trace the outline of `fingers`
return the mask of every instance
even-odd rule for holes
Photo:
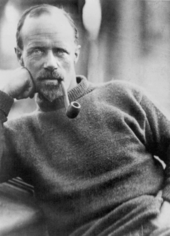
[[[153,225],[157,226],[157,228],[167,228],[169,227],[170,229],[170,203],[166,201],[165,200],[161,206],[160,212],[156,218],[152,220],[151,221]]]
[[[32,98],[33,98],[36,90],[35,89],[35,85],[31,72],[27,69],[29,68],[23,67],[21,68],[25,70],[27,74],[22,75],[25,77],[23,79],[22,77],[23,85],[20,92],[18,97],[16,98],[18,99],[29,98],[27,97]]]
[[[28,68],[24,67],[22,68],[26,69],[29,75],[33,85],[35,87],[34,79],[33,78],[31,73]]]

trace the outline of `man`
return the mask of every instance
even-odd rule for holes
[[[26,11],[18,24],[16,54],[22,67],[13,72],[11,78],[7,75],[7,82],[0,92],[0,118],[1,122],[0,131],[1,136],[0,149],[0,180],[4,181],[15,176],[21,176],[25,181],[34,185],[36,196],[45,216],[50,236],[85,236],[162,235],[170,235],[170,146],[170,123],[148,98],[142,93],[140,89],[124,82],[115,81],[101,85],[90,84],[83,76],[76,77],[75,64],[78,59],[80,48],[77,41],[77,31],[72,20],[64,11],[49,5],[38,5]],[[13,103],[14,98],[18,99],[33,97],[35,92],[38,109],[33,113],[11,121],[6,122],[9,111]],[[69,119],[65,114],[63,94],[60,83],[61,79],[65,83],[70,101],[76,100],[81,104],[82,108],[78,116],[74,119]],[[166,169],[156,160],[153,156],[157,156],[166,163]],[[162,189],[162,195],[158,194]]]

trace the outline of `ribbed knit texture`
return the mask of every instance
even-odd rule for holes
[[[76,100],[80,103],[82,108],[78,116],[74,119],[68,119],[65,114],[62,97],[52,104],[37,96],[38,111],[15,120],[6,122],[4,127],[0,127],[1,141],[0,146],[1,162],[0,176],[2,181],[19,174],[26,181],[34,185],[37,198],[45,214],[49,227],[50,236],[81,236],[105,236],[111,233],[112,236],[121,236],[138,227],[147,220],[157,215],[162,202],[159,198],[155,197],[160,188],[163,188],[163,199],[170,201],[170,184],[169,171],[167,171],[165,181],[161,164],[152,157],[157,154],[166,163],[169,169],[170,163],[170,123],[138,88],[127,83],[116,81],[96,86],[90,83],[83,77],[78,77],[79,85],[68,93],[70,100]],[[9,104],[7,96],[0,92],[0,100]],[[4,106],[0,101],[0,109],[5,113]]]

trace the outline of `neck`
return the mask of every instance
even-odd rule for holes
[[[68,90],[69,91],[76,87],[78,83],[77,82],[76,76],[75,74],[74,79],[72,79],[69,87]]]
[[[71,87],[68,90],[68,94],[69,100],[70,102],[75,101],[81,97],[88,91],[89,83],[85,77],[83,76],[78,76],[76,79],[76,84],[71,86],[73,86],[72,90]],[[37,94],[36,99],[37,105],[38,103],[39,110],[46,111],[56,110],[60,108],[64,107],[64,100],[63,95],[57,98],[55,101],[51,102],[50,102],[44,97],[39,94]],[[91,90],[90,87],[89,89]]]

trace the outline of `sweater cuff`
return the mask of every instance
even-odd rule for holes
[[[4,112],[3,113],[7,116],[13,104],[14,100],[14,99],[2,91],[0,91],[0,110]]]

